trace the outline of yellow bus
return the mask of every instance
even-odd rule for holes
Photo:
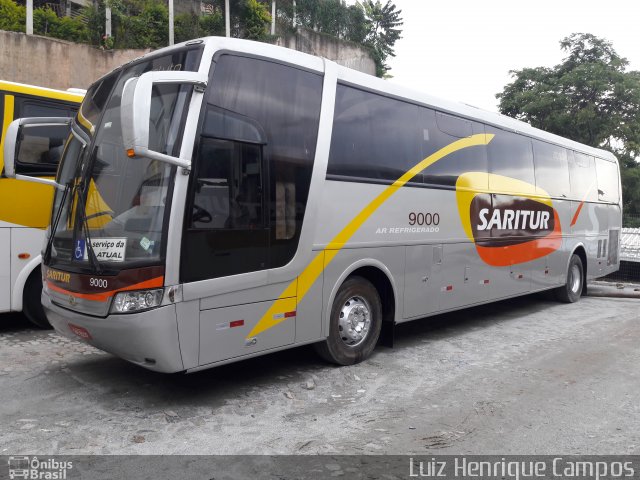
[[[0,134],[0,168],[3,174],[0,178],[0,312],[23,311],[27,318],[36,325],[45,328],[49,326],[40,303],[42,284],[40,269],[41,248],[45,230],[49,223],[53,190],[47,185],[20,181],[4,177],[3,147],[7,128],[14,119],[25,117],[70,117],[76,114],[85,92],[79,89],[63,91],[4,81],[0,81],[0,111],[2,115]],[[46,178],[55,177],[59,156],[53,153],[62,147],[69,128],[54,127],[33,132],[38,138],[26,162],[17,162],[16,171],[20,174]],[[38,144],[46,148],[38,149]]]

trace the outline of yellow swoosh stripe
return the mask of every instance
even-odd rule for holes
[[[474,146],[487,145],[493,138],[494,134],[478,134],[454,142],[444,147],[423,160],[410,169],[391,185],[386,188],[355,216],[333,239],[322,251],[318,253],[300,275],[289,284],[247,336],[249,338],[256,336],[282,322],[286,318],[273,318],[276,314],[281,313],[283,300],[297,297],[297,302],[301,301],[322,272],[355,233],[375,211],[395,193],[415,176],[439,160],[459,150]],[[292,308],[290,300],[287,308]]]

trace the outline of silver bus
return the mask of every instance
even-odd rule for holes
[[[621,190],[618,163],[612,154],[544,132],[510,118],[457,103],[440,100],[340,66],[328,60],[266,44],[212,37],[158,50],[117,69],[91,85],[74,121],[57,174],[51,221],[43,251],[43,306],[54,329],[149,369],[165,372],[191,372],[304,344],[315,344],[321,356],[342,366],[366,360],[384,333],[401,322],[552,288],[562,302],[578,302],[589,280],[618,270],[618,242],[621,225]],[[21,131],[31,120],[15,121],[5,146],[5,162],[21,152]],[[4,173],[13,174],[8,161]]]

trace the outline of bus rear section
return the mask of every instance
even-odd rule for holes
[[[80,339],[144,367],[165,372],[198,370],[298,345],[315,343],[321,356],[342,366],[358,362],[370,356],[384,327],[448,311],[553,288],[563,301],[578,301],[588,280],[616,270],[620,220],[620,184],[617,162],[610,154],[551,135],[504,117],[420,95],[297,52],[251,42],[212,38],[160,50],[109,74],[92,86],[75,120],[58,173],[50,237],[43,254],[46,282],[42,298],[49,320],[60,333]]]
[[[29,320],[41,328],[49,326],[39,301],[42,286],[40,268],[40,252],[44,238],[44,231],[49,223],[53,193],[51,187],[7,178],[0,178],[0,311],[23,311]],[[0,81],[0,110],[2,117],[0,132],[0,170],[4,167],[3,153],[5,131],[14,119],[28,117],[73,117],[79,106],[84,94],[75,93],[4,81]],[[68,131],[68,127],[60,129],[44,127],[30,130],[30,148],[24,151],[16,163],[17,174],[53,179]]]

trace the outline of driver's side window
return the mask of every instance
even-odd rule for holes
[[[205,229],[235,229],[250,230],[264,227],[264,213],[262,189],[262,176],[261,145],[202,137],[199,148],[193,188],[193,198],[190,228]]]

